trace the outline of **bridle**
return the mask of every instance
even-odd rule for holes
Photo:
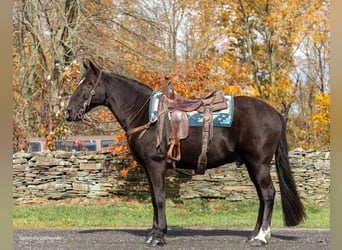
[[[92,99],[96,92],[96,89],[99,84],[100,79],[102,75],[102,70],[101,70],[97,79],[94,86],[90,92],[90,94],[88,98],[83,104],[77,113],[77,117],[80,119],[83,119],[86,109],[90,104]]]
[[[90,104],[92,99],[96,92],[97,91],[95,91],[99,83],[100,79],[102,75],[102,70],[101,70],[98,77],[96,82],[94,86],[90,92],[90,94],[88,98],[83,104],[77,113],[77,116],[78,118],[83,120],[85,113],[86,109]],[[130,136],[130,135],[140,131],[143,131],[139,137],[140,139],[146,131],[151,125],[157,121],[157,119],[155,119],[145,124],[134,128],[129,130],[126,132],[126,136]],[[149,97],[144,103],[138,111],[134,116],[131,122],[139,115],[150,100],[151,96],[149,96]]]

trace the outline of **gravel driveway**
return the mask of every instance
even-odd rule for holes
[[[56,249],[72,249],[93,250],[98,249],[102,250],[109,249],[127,250],[148,249],[146,245],[142,243],[147,232],[147,229],[137,228],[87,228],[83,229],[14,229],[14,249],[20,250],[31,249],[37,250]],[[252,229],[216,229],[192,228],[188,229],[171,227],[166,238],[167,245],[159,249],[182,249],[187,250],[194,249],[198,250],[203,249],[215,250],[216,249],[256,249],[249,246],[245,241],[251,230]],[[330,249],[330,229],[282,229],[272,229],[272,237],[268,246],[259,248],[260,249],[276,249],[278,250],[301,249],[319,250]]]

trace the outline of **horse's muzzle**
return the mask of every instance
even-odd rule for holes
[[[85,108],[82,106],[79,111],[73,114],[72,109],[69,108],[65,109],[64,114],[66,120],[69,121],[78,121],[83,119],[84,117],[85,111],[84,113]]]
[[[67,121],[71,121],[71,117],[70,113],[71,113],[69,109],[65,109],[64,114],[64,116]]]
[[[71,109],[65,109],[64,114],[65,119],[68,121],[76,121],[80,119],[82,118],[79,116],[81,116],[79,112],[75,115],[73,115],[73,113]]]

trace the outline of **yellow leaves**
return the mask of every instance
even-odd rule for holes
[[[313,38],[313,43],[315,44],[319,44],[323,42],[327,42],[327,41],[329,38],[325,32],[318,32],[314,34],[312,40]]]
[[[330,143],[330,93],[317,93],[314,95],[316,100],[315,111],[311,116],[311,121],[313,125],[312,130],[313,133],[317,139],[314,141],[315,145],[313,146],[321,145],[319,146],[325,145],[323,146],[329,147]]]
[[[330,93],[317,93],[316,92],[315,97],[317,101],[317,106],[321,108],[325,108],[324,109],[330,106]]]
[[[243,91],[242,91],[241,87],[234,85],[230,85],[226,84],[224,85],[223,86],[223,91],[225,94],[234,96],[241,95],[245,95],[247,94]]]
[[[290,74],[300,67],[294,59],[296,53],[295,49],[301,49],[299,42],[305,39],[314,45],[326,42],[329,37],[329,19],[328,10],[322,6],[326,1],[315,0],[307,1],[294,0],[290,1],[242,0],[223,1],[219,0],[201,0],[151,1],[147,4],[143,1],[104,0],[99,4],[93,1],[85,1],[80,7],[87,16],[79,15],[77,20],[85,24],[76,31],[82,41],[96,41],[88,47],[84,47],[83,55],[95,56],[95,60],[106,70],[119,72],[123,75],[135,78],[157,90],[161,90],[168,80],[164,77],[169,76],[176,91],[188,98],[198,98],[211,89],[219,89],[230,95],[248,95],[264,99],[280,111],[283,103],[288,106],[295,101],[298,106],[302,101],[296,97],[296,88],[291,81]],[[49,46],[43,46],[43,52],[49,66],[45,69],[35,67],[36,71],[45,73],[38,75],[30,89],[39,88],[40,92],[29,93],[28,97],[19,91],[19,81],[14,81],[14,98],[17,104],[16,109],[19,113],[23,106],[32,105],[37,114],[42,114],[41,121],[34,126],[40,134],[55,133],[63,133],[62,124],[50,118],[56,112],[46,112],[42,107],[47,107],[51,102],[44,104],[45,99],[48,100],[50,85],[58,80],[62,85],[58,92],[63,98],[72,92],[80,78],[81,70],[77,62],[73,62],[65,68],[59,68],[59,79],[45,79],[47,74],[55,78],[52,51]],[[308,112],[304,120],[315,122],[317,128],[328,123],[327,97],[315,96],[316,101],[314,113]],[[32,39],[24,35],[22,53],[28,58],[35,53],[31,53]],[[114,118],[108,112],[92,116],[101,122]],[[15,65],[13,74],[19,76],[30,75],[22,72],[18,65]],[[18,48],[14,47],[14,62],[19,65]],[[113,150],[120,154],[129,150],[120,146]],[[170,7],[163,11],[160,7],[164,1]],[[308,96],[318,90],[313,90],[302,95]],[[75,58],[81,55],[75,50]],[[173,10],[176,15],[170,19]],[[77,41],[76,47],[83,47]],[[31,104],[25,100],[33,100]],[[177,34],[171,28],[177,29]],[[180,13],[185,14],[181,19]],[[94,12],[96,15],[87,15]]]
[[[315,111],[312,115],[311,119],[315,124],[315,129],[320,131],[321,133],[330,123],[330,93],[317,93],[314,95],[316,100]]]

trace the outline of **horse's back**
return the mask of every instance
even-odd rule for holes
[[[279,113],[272,107],[268,104],[255,98],[246,96],[236,96],[234,99],[234,108],[233,121],[231,127],[214,127],[213,132],[213,138],[209,145],[208,158],[208,163],[207,168],[217,167],[223,164],[235,161],[239,161],[247,154],[263,155],[268,154],[267,158],[274,154],[275,149],[279,142],[282,128]],[[200,154],[202,142],[202,131],[201,127],[191,127],[188,138],[182,141],[182,159],[179,166],[189,168],[193,168],[197,163],[197,156]]]
[[[248,127],[251,129],[257,129],[257,127],[271,127],[275,130],[281,130],[281,122],[279,114],[274,108],[265,102],[261,100],[252,97],[244,96],[235,96],[234,99],[234,118],[233,122],[232,127]]]

